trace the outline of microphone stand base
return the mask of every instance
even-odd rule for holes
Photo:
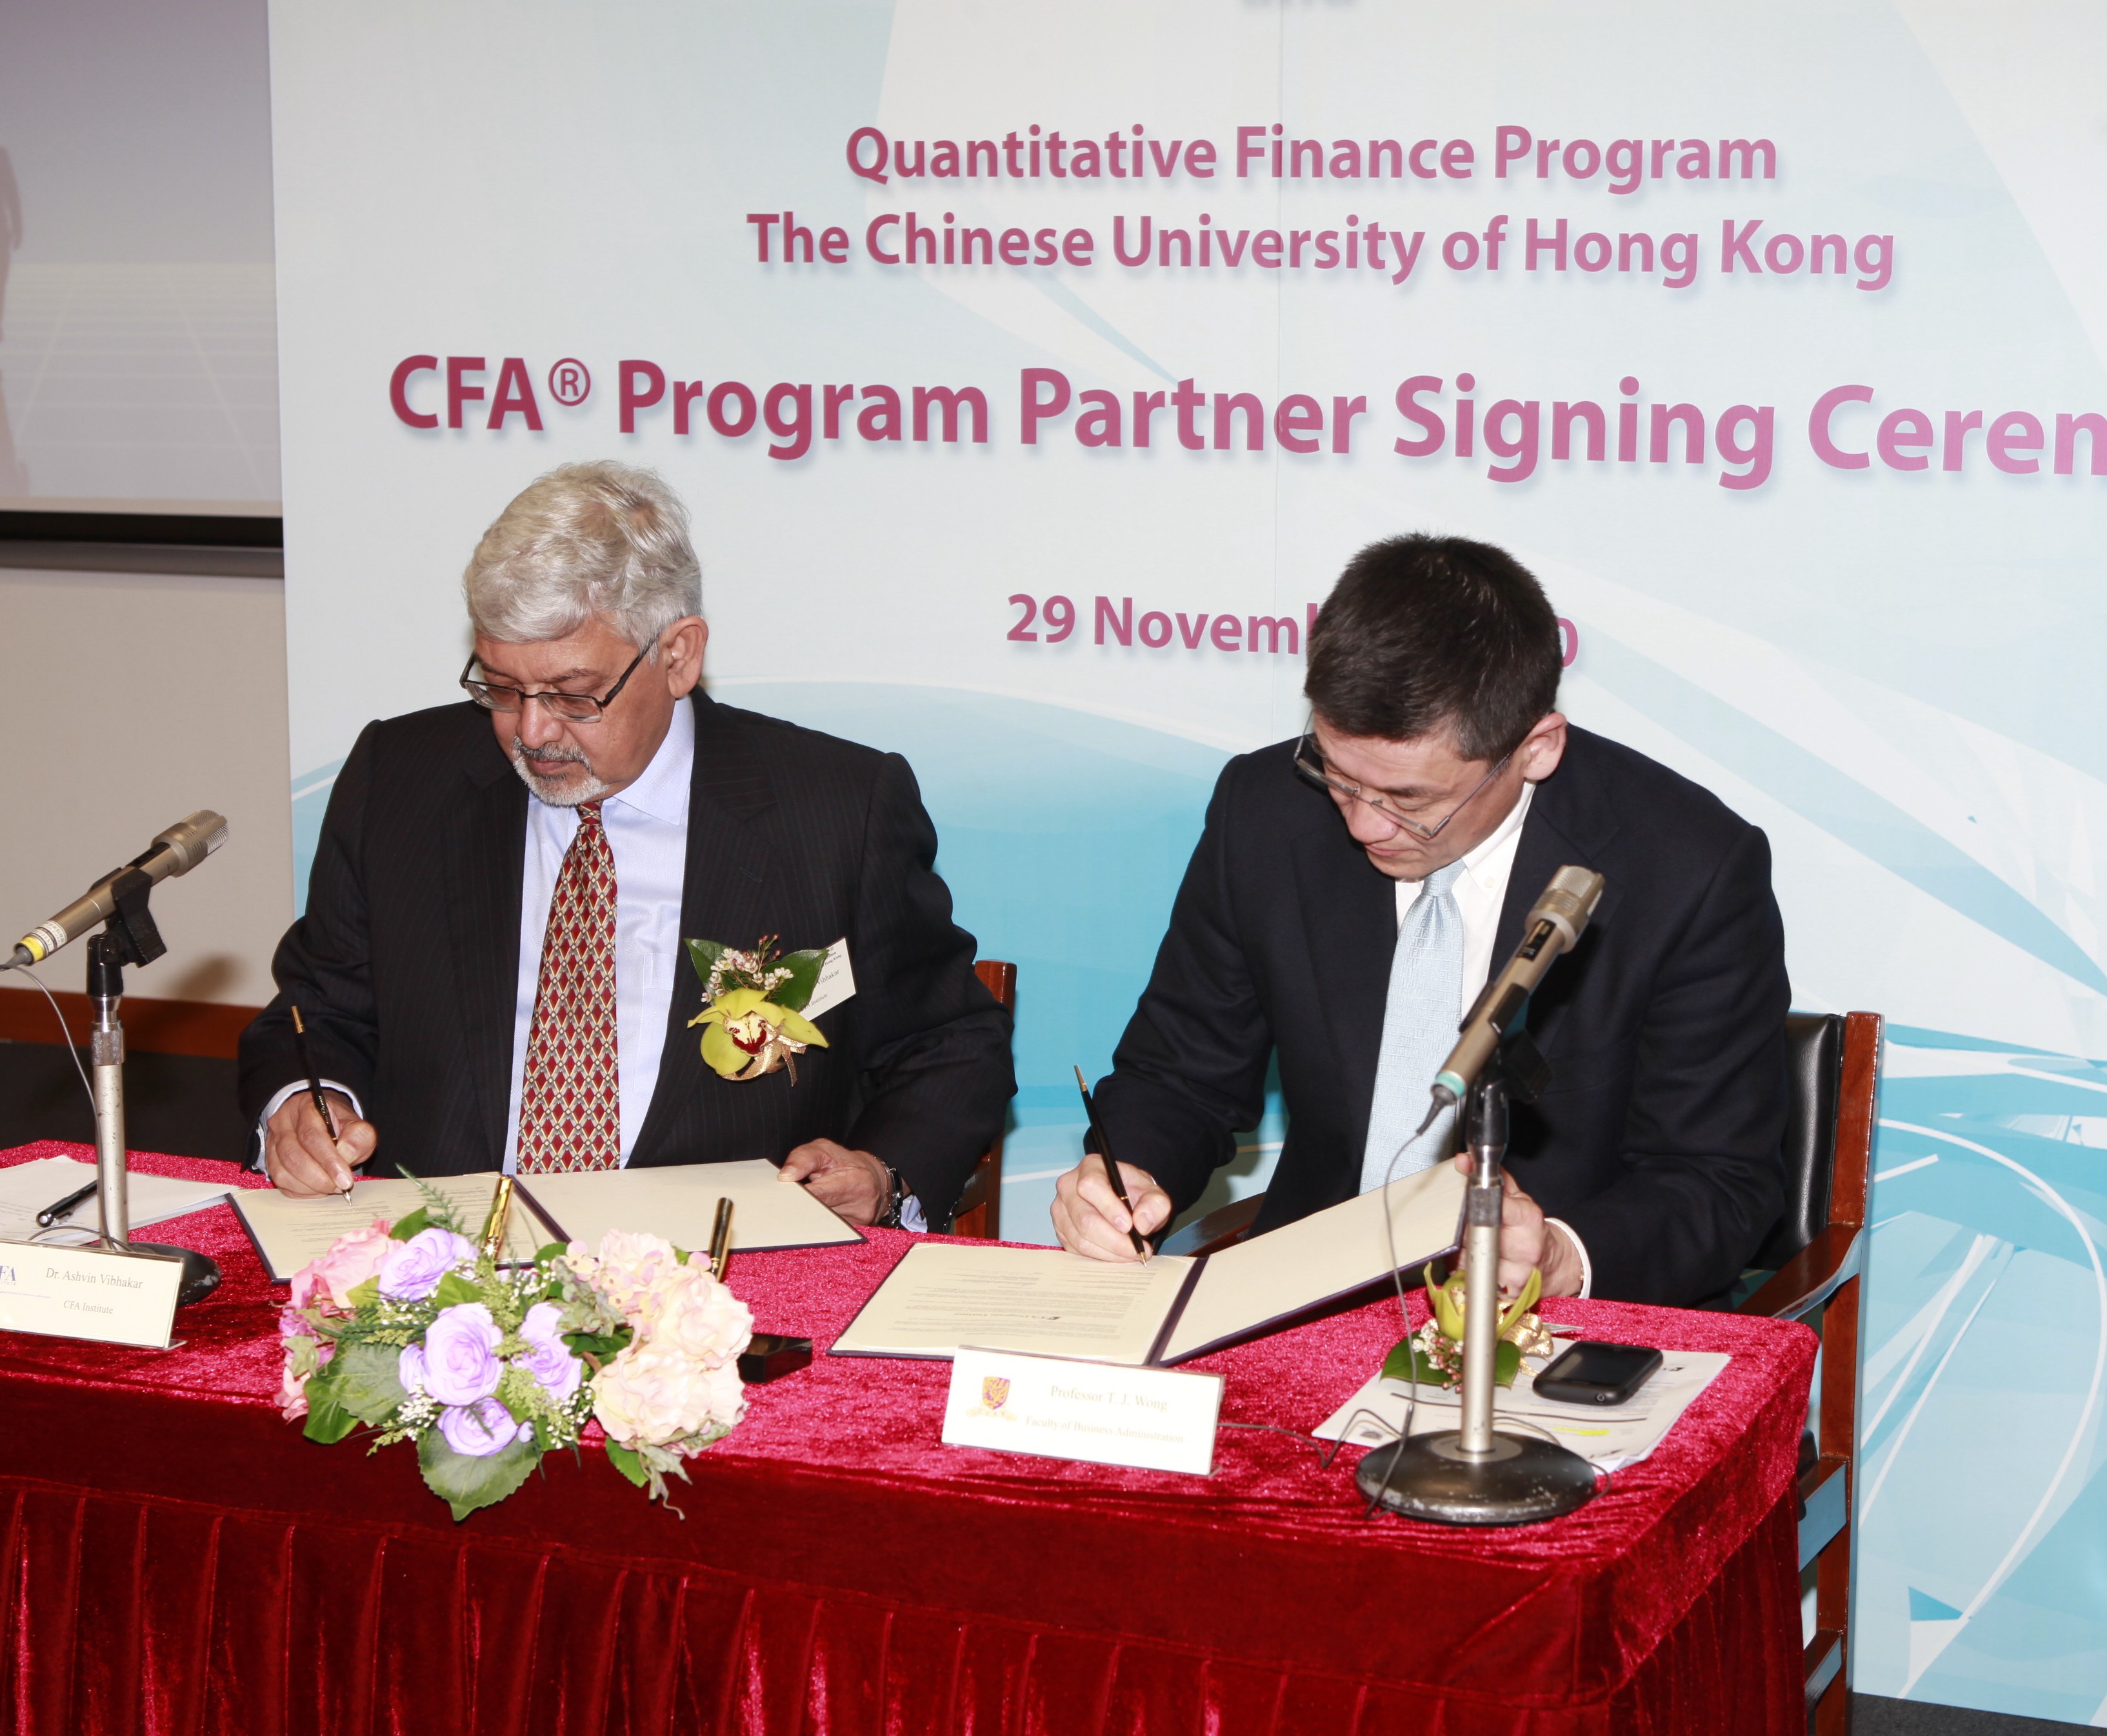
[[[221,1270],[215,1261],[197,1251],[134,1239],[128,1244],[131,1252],[181,1260],[183,1267],[176,1306],[180,1309],[204,1299],[217,1289],[221,1281]]]
[[[1593,1497],[1597,1472],[1584,1458],[1547,1440],[1494,1432],[1493,1452],[1487,1456],[1466,1455],[1461,1451],[1459,1432],[1453,1430],[1418,1436],[1372,1450],[1362,1459],[1354,1479],[1361,1492],[1372,1501],[1408,1517],[1453,1525],[1506,1526],[1539,1522],[1574,1510]]]

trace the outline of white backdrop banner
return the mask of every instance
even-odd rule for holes
[[[467,645],[457,575],[483,527],[526,480],[557,461],[613,454],[658,467],[693,506],[712,624],[710,688],[725,699],[908,754],[943,835],[940,864],[984,953],[1020,964],[1019,1095],[1004,1196],[1007,1232],[1044,1239],[1050,1181],[1077,1150],[1070,1063],[1101,1070],[1141,983],[1223,758],[1298,731],[1308,618],[1355,547],[1408,528],[1498,541],[1541,575],[1566,622],[1570,714],[1697,777],[1770,834],[1798,1005],[1880,1010],[1890,1020],[1869,1302],[1855,1675],[1858,1689],[2081,1722],[2107,1720],[2107,1481],[2100,1477],[2107,1066],[2100,879],[2107,748],[2096,674],[2107,524],[2107,198],[2096,173],[2107,16],[2071,6],[1834,0],[1818,7],[1269,5],[1244,0],[577,4],[274,0],[272,25],[294,813],[308,853],[335,767],[367,718],[450,700]],[[1266,1126],[1221,1185],[1262,1186],[1279,1133]]]

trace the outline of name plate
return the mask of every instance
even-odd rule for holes
[[[182,1261],[159,1256],[125,1255],[104,1248],[0,1242],[0,1329],[139,1347],[164,1347],[169,1345],[182,1271]]]
[[[962,1347],[955,1355],[941,1437],[945,1443],[1204,1476],[1211,1473],[1224,1381],[1220,1376]]]

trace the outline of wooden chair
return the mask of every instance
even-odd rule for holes
[[[954,1214],[950,1233],[957,1236],[994,1240],[999,1239],[1001,1199],[1003,1137],[1000,1133],[987,1152],[984,1154],[966,1185]],[[1017,967],[1013,963],[984,959],[975,962],[976,975],[1006,1010],[1014,1012]]]
[[[1790,1014],[1786,1020],[1790,1091],[1786,1144],[1789,1190],[1787,1211],[1756,1257],[1755,1268],[1772,1274],[1737,1311],[1745,1314],[1808,1321],[1821,1333],[1818,1454],[1803,1453],[1798,1556],[1802,1571],[1816,1563],[1817,1632],[1804,1650],[1808,1719],[1817,1736],[1846,1736],[1850,1722],[1847,1659],[1855,1491],[1861,1283],[1871,1152],[1876,1119],[1883,1021],[1878,1014],[1854,1012],[1844,1015]]]
[[[1817,1633],[1804,1649],[1804,1679],[1810,1720],[1817,1736],[1847,1736],[1850,1721],[1846,1656],[1853,1531],[1851,1522],[1856,1463],[1861,1266],[1883,1022],[1877,1014],[1855,1012],[1846,1014],[1788,1014],[1787,1210],[1758,1253],[1751,1274],[1762,1280],[1737,1311],[1815,1324],[1822,1336],[1818,1453],[1803,1452],[1799,1551],[1801,1569],[1817,1563]],[[1246,1234],[1264,1202],[1263,1193],[1230,1203],[1185,1226],[1161,1244],[1164,1252],[1194,1256],[1232,1245]]]

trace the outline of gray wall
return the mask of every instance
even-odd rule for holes
[[[270,998],[269,955],[292,916],[292,881],[283,593],[279,582],[253,578],[0,569],[0,642],[6,644],[5,729],[25,750],[14,759],[9,825],[0,830],[0,945],[40,921],[102,873],[141,852],[156,832],[199,807],[215,808],[231,821],[229,843],[200,869],[156,890],[153,909],[170,951],[150,967],[128,974],[128,991],[144,996],[256,1005]],[[75,946],[39,972],[53,989],[83,988],[85,953]],[[12,974],[0,977],[0,990],[35,992]]]

